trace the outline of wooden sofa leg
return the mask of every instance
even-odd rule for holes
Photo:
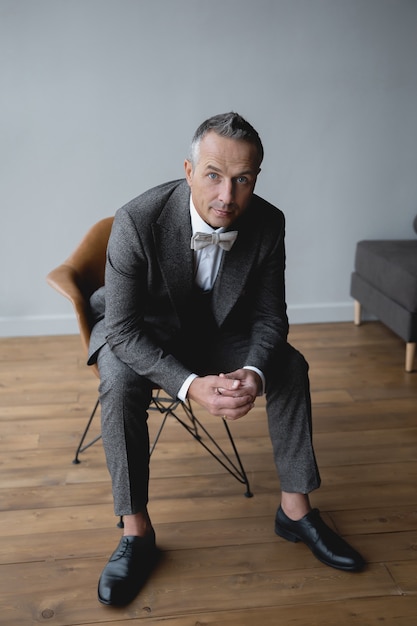
[[[410,342],[406,344],[405,370],[408,372],[412,372],[413,370],[413,366],[416,348],[416,343],[410,343]]]
[[[354,324],[358,326],[361,324],[361,303],[355,300],[354,303]]]

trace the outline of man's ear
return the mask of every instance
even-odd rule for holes
[[[192,180],[193,169],[191,161],[190,162],[187,158],[184,162],[185,176],[189,186],[191,186]]]

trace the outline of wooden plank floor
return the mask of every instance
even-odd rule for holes
[[[3,626],[52,625],[99,625],[124,626],[135,624],[174,626],[350,626],[355,625],[416,626],[417,614],[417,373],[404,373],[404,343],[376,321],[357,327],[349,323],[292,326],[290,340],[310,361],[316,449],[324,485],[312,495],[312,504],[320,508],[326,521],[362,552],[369,564],[362,574],[342,573],[320,564],[303,544],[291,544],[274,535],[273,520],[279,496],[262,399],[249,416],[231,425],[255,493],[252,499],[244,498],[244,489],[171,420],[151,460],[151,514],[163,556],[157,570],[136,600],[127,609],[101,607],[96,598],[97,578],[119,538],[101,442],[84,453],[80,466],[71,464],[74,449],[96,396],[97,380],[86,370],[78,336],[0,339],[0,622]],[[198,414],[223,442],[224,436],[222,424],[199,409]],[[151,431],[156,429],[156,419],[151,418]]]

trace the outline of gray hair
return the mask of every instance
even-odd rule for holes
[[[260,166],[263,159],[264,153],[262,142],[256,130],[245,119],[235,112],[219,114],[212,117],[203,122],[197,129],[191,142],[189,159],[194,168],[198,160],[200,143],[207,133],[212,131],[220,136],[243,141],[250,143],[256,147]]]

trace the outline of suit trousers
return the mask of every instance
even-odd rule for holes
[[[100,374],[100,397],[102,420],[102,435],[107,464],[111,475],[115,514],[119,516],[137,513],[146,507],[148,500],[149,466],[149,438],[147,422],[153,384],[147,379],[139,375],[117,357],[106,344],[100,350],[97,361]],[[320,486],[320,478],[312,442],[312,422],[308,370],[308,365],[303,356],[289,344],[285,343],[278,348],[266,372],[266,406],[269,430],[275,463],[280,481],[281,491],[307,494]],[[184,361],[188,360],[191,369],[200,375],[230,372],[245,365],[245,355],[247,351],[247,339],[240,337],[223,337],[218,343],[210,341],[207,345],[207,350],[199,351],[204,357],[204,365],[198,355],[192,363],[192,355],[181,355]]]

